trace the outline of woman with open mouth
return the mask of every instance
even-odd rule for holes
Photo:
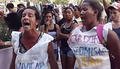
[[[69,46],[72,50],[74,54],[76,59],[76,63],[74,65],[74,69],[111,69],[110,58],[110,56],[108,56],[112,54],[115,58],[116,58],[118,66],[120,65],[120,43],[118,38],[116,34],[111,30],[106,30],[104,25],[100,25],[100,20],[99,22],[101,15],[101,13],[103,9],[99,2],[96,0],[86,0],[82,3],[81,8],[81,13],[80,13],[83,25],[82,27],[79,26],[72,31],[72,35],[70,37],[68,41]],[[101,37],[103,34],[104,41],[106,41],[104,45],[103,43],[100,39],[99,34],[101,31]],[[98,29],[101,27],[102,28],[100,32],[100,29],[98,34]],[[118,69],[120,69],[119,67]]]
[[[50,64],[51,69],[58,69],[58,64],[57,66],[56,60],[53,53],[53,50],[51,42],[53,39],[54,38],[49,35],[44,33],[43,33],[37,30],[38,25],[40,20],[40,16],[38,10],[33,6],[32,6],[25,8],[25,10],[23,12],[21,22],[22,22],[23,32],[12,32],[12,44],[14,48],[14,52],[15,52],[13,56],[13,60],[11,65],[11,69],[47,69],[50,67],[47,65]],[[48,62],[49,60],[49,63]]]

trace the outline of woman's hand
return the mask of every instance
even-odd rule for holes
[[[0,46],[12,46],[11,42],[9,41],[3,42],[1,39],[0,42]]]
[[[4,46],[5,44],[1,39],[0,42],[0,46]]]
[[[45,22],[46,26],[49,26],[50,25],[50,21],[49,20]]]
[[[4,41],[4,46],[12,46],[12,45],[10,41],[6,41],[5,43]]]

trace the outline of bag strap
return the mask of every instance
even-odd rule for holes
[[[103,36],[103,28],[104,24],[99,24],[97,27],[97,34],[99,39],[102,45],[103,44],[105,46],[106,46],[106,42]]]

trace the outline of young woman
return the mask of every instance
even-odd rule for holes
[[[120,44],[119,40],[117,36],[114,32],[110,30],[106,30],[104,26],[103,29],[103,36],[106,41],[107,41],[106,46],[103,45],[100,41],[97,34],[97,27],[99,23],[99,20],[101,16],[101,13],[103,9],[101,5],[95,0],[85,0],[81,6],[81,18],[83,23],[83,27],[78,27],[74,30],[73,30],[72,34],[69,39],[68,42],[69,45],[75,55],[76,59],[75,67],[73,68],[78,69],[111,69],[109,54],[110,53],[116,57],[117,61],[117,62],[115,63],[120,64]]]
[[[73,29],[75,29],[75,28],[77,25],[78,24],[73,21],[74,12],[72,8],[68,7],[66,7],[64,12],[66,13],[64,14],[66,18],[65,22],[61,25],[61,33],[60,31],[59,36],[61,40],[60,52],[62,67],[62,69],[73,69],[74,65],[73,67],[74,61],[74,54],[73,54],[71,49],[70,48],[67,43],[67,41]]]
[[[35,7],[31,6],[33,7],[27,7],[23,12],[21,22],[22,22],[22,26],[24,31],[22,32],[12,32],[12,46],[13,44],[15,55],[14,53],[13,59],[13,63],[11,65],[11,69],[48,69],[48,62],[47,64],[48,60],[51,68],[52,69],[58,69],[58,66],[55,59],[53,52],[53,50],[51,42],[53,40],[53,36],[52,38],[51,36],[41,32],[37,30],[36,29],[39,23],[40,16],[38,11]]]
[[[80,8],[78,6],[74,6],[74,9],[75,21],[79,24],[77,25],[82,26],[82,21],[80,17]]]
[[[57,36],[58,32],[60,32],[59,25],[55,24],[54,24],[52,20],[54,15],[53,14],[51,11],[49,11],[45,13],[44,25],[41,26],[41,31],[46,33],[54,37],[54,39],[52,43],[53,44],[54,54],[54,56],[55,54],[57,61],[59,57],[58,52],[58,43],[57,45],[58,41]]]

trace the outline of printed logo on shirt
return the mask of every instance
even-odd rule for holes
[[[74,69],[111,69],[110,64],[109,54],[107,48],[103,46],[100,42],[95,29],[93,29],[87,32],[81,32],[85,30],[80,27],[77,27],[72,33],[72,34],[68,40],[68,44],[69,46],[72,50],[76,58],[76,60],[75,64]]]
[[[100,66],[104,64],[104,60],[106,60],[103,58],[108,56],[108,50],[101,44],[100,43],[98,39],[98,36],[96,35],[88,36],[86,35],[82,36],[79,34],[74,34],[76,35],[72,35],[68,41],[68,43],[73,52],[74,53],[78,64],[77,63],[78,68],[91,67],[89,68],[93,67]]]
[[[33,69],[33,68],[34,64],[36,66],[34,68],[37,69],[42,69],[44,66],[45,68],[45,66],[44,62],[38,63],[30,62],[32,63],[19,63],[17,67],[15,68],[18,69]]]
[[[84,46],[81,47],[80,45],[80,47],[76,46],[72,48],[72,50],[76,57],[79,65],[77,66],[84,67],[91,67],[103,64],[103,61],[102,56],[104,56],[108,53],[107,52],[105,48],[93,47],[95,46],[91,47],[93,46],[89,46],[89,43],[88,45],[87,43],[88,47]]]
[[[80,44],[82,43],[80,42],[91,43],[99,43],[98,36],[97,35],[89,36],[86,35],[82,36],[79,34],[75,34],[73,35],[72,35],[68,41],[69,44],[77,44],[75,43]]]
[[[100,57],[98,57],[95,59],[91,57],[80,57],[76,59],[81,62],[78,62],[79,69],[81,67],[91,67],[101,65],[103,64],[103,59]]]
[[[87,43],[87,46],[85,45],[81,47],[82,46],[78,47],[80,46],[76,46],[72,49],[75,55],[78,56],[103,56],[107,54],[106,48],[93,47],[88,45]],[[90,47],[87,47],[88,46]]]

